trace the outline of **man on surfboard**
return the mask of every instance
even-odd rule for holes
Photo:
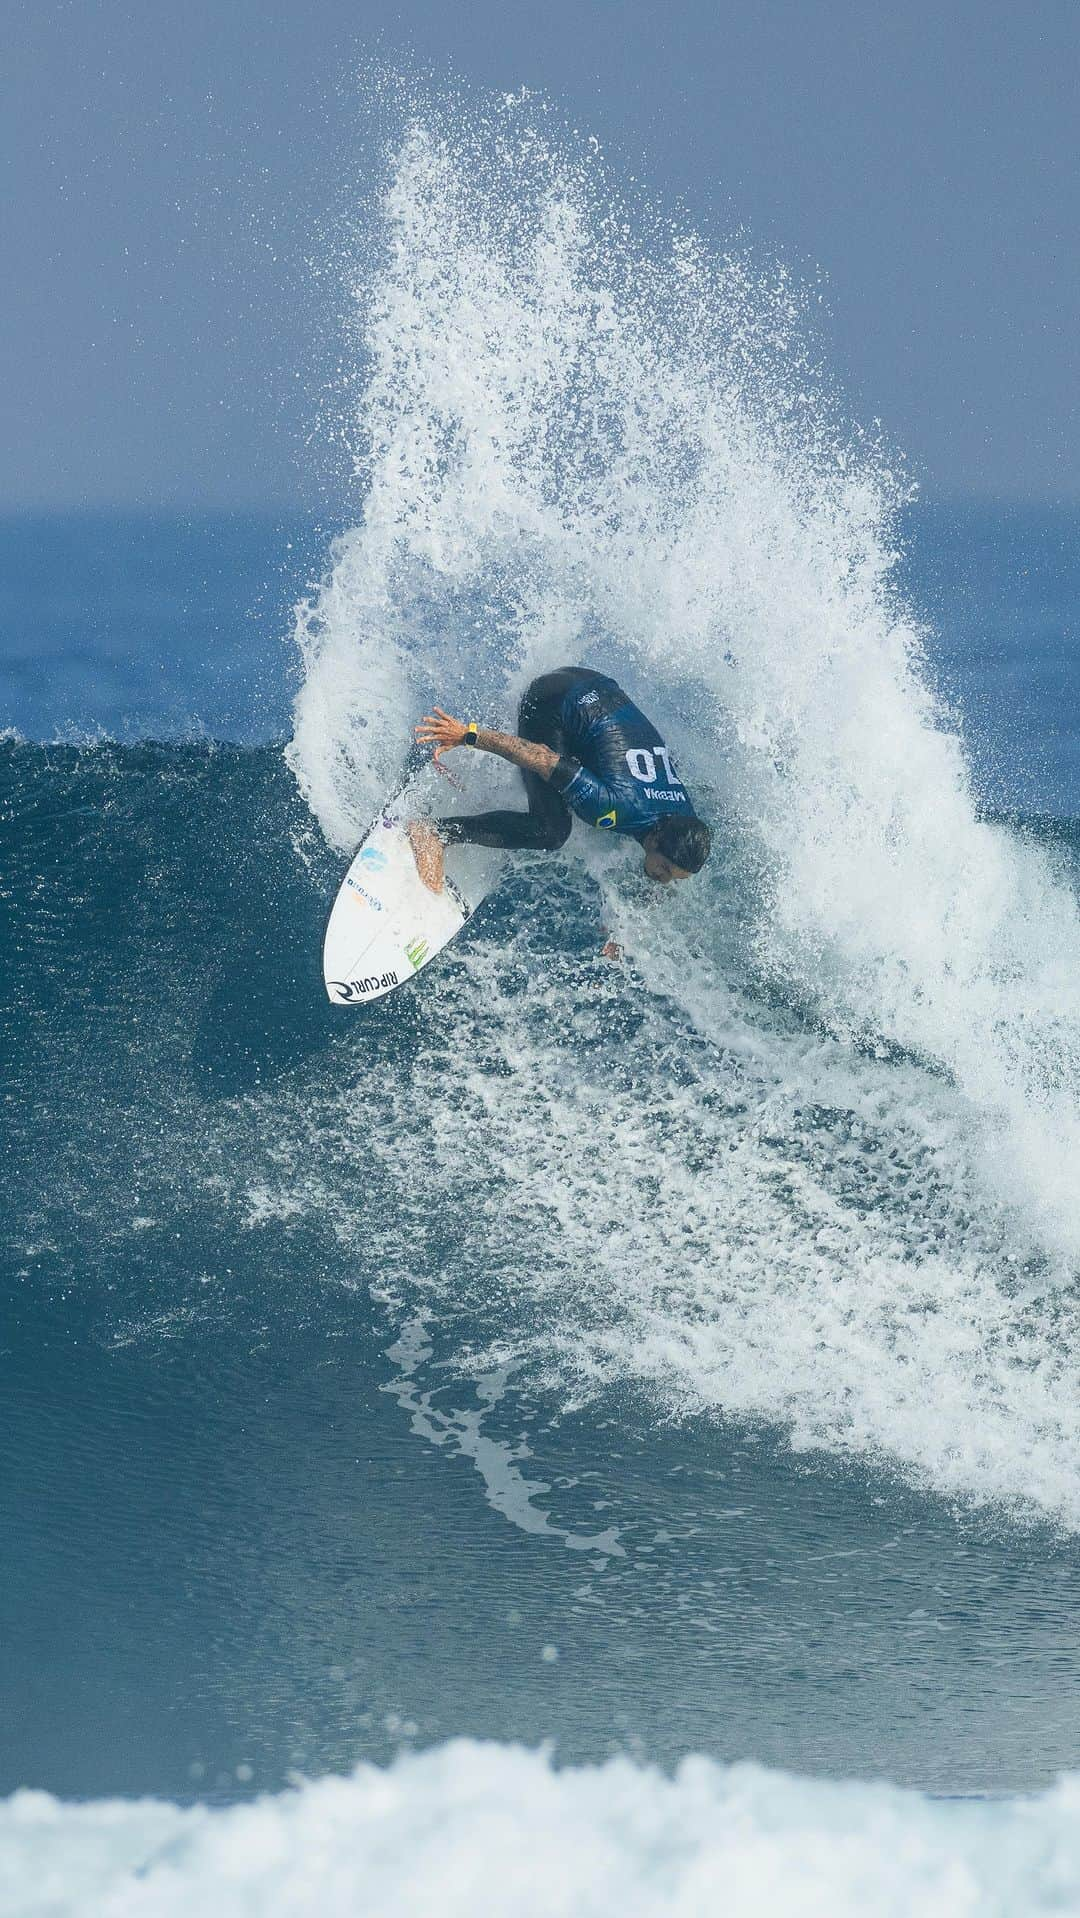
[[[417,741],[434,746],[435,759],[451,747],[468,746],[495,754],[520,767],[526,791],[528,811],[496,811],[474,816],[412,822],[408,829],[420,878],[434,893],[443,891],[444,846],[463,842],[505,849],[557,850],[570,834],[573,814],[590,824],[638,839],[644,850],[644,873],[663,886],[698,872],[709,856],[711,834],[696,814],[659,732],[613,679],[581,666],[570,666],[533,680],[520,702],[517,735],[496,732],[454,719],[438,707],[415,727]]]

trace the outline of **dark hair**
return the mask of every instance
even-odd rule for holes
[[[693,874],[699,871],[708,859],[711,846],[711,837],[708,827],[696,816],[668,816],[660,820],[649,836],[654,848],[673,864],[685,872]]]

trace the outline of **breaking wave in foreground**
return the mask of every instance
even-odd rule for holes
[[[769,1911],[800,1918],[865,1918],[868,1914],[953,1918],[1080,1912],[1080,1776],[1072,1775],[1038,1798],[990,1803],[937,1801],[889,1786],[798,1779],[750,1765],[723,1767],[701,1756],[685,1760],[672,1780],[620,1758],[594,1768],[555,1770],[544,1753],[458,1740],[381,1770],[370,1765],[244,1806],[221,1811],[152,1801],[64,1805],[43,1793],[21,1792],[0,1809],[0,1914],[29,1918],[180,1918],[204,1908],[219,1918],[380,1917],[545,1918],[713,1918],[758,1918]]]

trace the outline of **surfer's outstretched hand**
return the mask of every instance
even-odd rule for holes
[[[415,728],[415,737],[420,744],[434,744],[434,756],[437,760],[441,753],[463,743],[467,729],[465,725],[436,706],[433,714],[426,715]]]

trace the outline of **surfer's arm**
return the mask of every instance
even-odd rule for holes
[[[547,780],[559,763],[559,755],[545,745],[508,734],[476,727],[474,739],[476,748],[504,758],[522,769],[536,773]],[[433,743],[437,759],[443,751],[462,745],[469,730],[467,726],[436,707],[433,714],[424,717],[415,730],[416,741],[423,744]]]
[[[537,773],[540,777],[548,779],[559,762],[559,755],[542,743],[530,741],[517,736],[478,728],[476,734],[476,747],[504,758],[522,769]]]

